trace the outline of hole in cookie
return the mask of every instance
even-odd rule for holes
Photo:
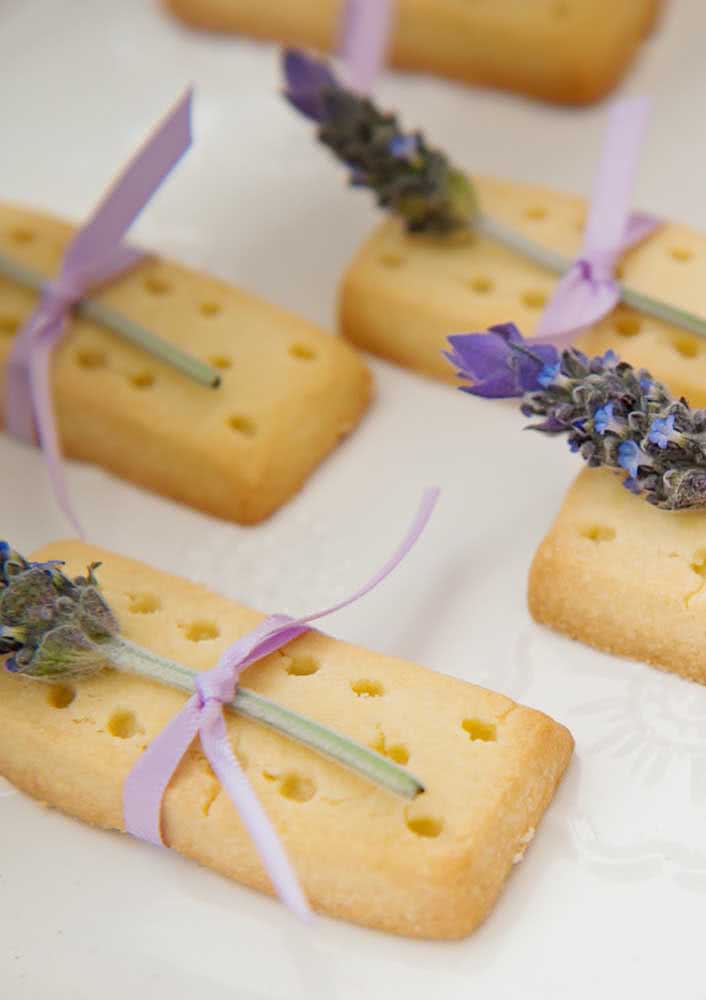
[[[528,208],[525,213],[526,217],[531,220],[542,220],[546,218],[548,213],[546,208],[541,205],[533,205]]]
[[[160,598],[156,594],[148,592],[129,594],[129,604],[128,609],[130,613],[137,614],[153,614],[160,610],[162,606]]]
[[[186,639],[190,641],[197,642],[207,641],[215,639],[220,636],[220,630],[216,622],[205,620],[199,620],[190,623],[184,627],[184,634]]]
[[[381,255],[379,259],[382,265],[389,268],[399,268],[404,262],[404,258],[400,253],[388,252]]]
[[[272,782],[277,780],[278,775],[266,770],[262,770],[262,777],[267,781]]]
[[[693,572],[706,579],[706,549],[699,549],[694,555],[690,567]]]
[[[104,351],[93,348],[83,348],[76,353],[76,362],[78,366],[86,370],[95,370],[106,366],[107,362],[107,357]]]
[[[149,275],[144,280],[144,289],[150,294],[158,296],[167,294],[171,289],[171,284],[165,279],[157,275]]]
[[[226,370],[232,368],[232,361],[230,357],[223,355],[214,355],[208,359],[210,364],[214,367],[222,370]]]
[[[301,343],[295,343],[290,346],[289,353],[295,359],[307,361],[314,360],[316,357],[316,353],[312,348],[305,344]]]
[[[695,358],[700,352],[701,347],[697,337],[687,334],[682,334],[673,338],[672,342],[672,346],[677,353],[686,358]]]
[[[310,779],[294,772],[291,772],[282,776],[279,787],[279,793],[284,797],[290,800],[302,803],[308,801],[314,796],[316,789],[314,782]]]
[[[489,742],[496,741],[497,737],[497,727],[495,723],[491,723],[475,718],[465,718],[461,724],[462,728],[468,735],[471,741],[478,741]]]
[[[240,414],[236,414],[228,418],[228,425],[230,429],[246,437],[253,437],[256,433],[256,427],[255,423],[250,417]]]
[[[407,818],[406,825],[411,832],[418,836],[428,838],[435,838],[439,836],[443,829],[443,821],[433,816],[418,816]]]
[[[0,334],[8,336],[13,336],[19,328],[20,322],[19,318],[6,314],[2,314],[0,317]]]
[[[580,530],[581,536],[591,541],[599,543],[611,541],[615,539],[616,535],[615,529],[609,526],[600,524],[592,524],[584,526]]]
[[[219,302],[211,301],[204,301],[199,306],[199,310],[202,315],[206,317],[213,317],[219,315],[222,311],[222,307]]]
[[[468,284],[472,291],[478,294],[489,294],[495,287],[493,280],[489,277],[485,275],[477,275],[468,280]]]
[[[392,744],[387,749],[386,755],[398,764],[403,765],[407,764],[410,756],[409,751],[404,744]]]
[[[69,706],[74,700],[76,696],[76,690],[72,686],[64,684],[56,684],[48,688],[47,693],[47,703],[51,706],[57,709],[63,709]]]
[[[692,259],[694,252],[689,248],[681,246],[670,247],[669,252],[670,256],[676,261],[681,262],[686,262]]]
[[[637,315],[626,313],[615,317],[613,324],[615,331],[622,336],[629,337],[637,335],[640,331],[642,326],[642,321]]]
[[[156,381],[156,378],[154,374],[146,370],[129,375],[128,378],[133,387],[140,390],[144,390],[153,387]]]
[[[313,656],[305,655],[288,658],[285,668],[287,673],[293,676],[308,676],[317,672],[320,666],[318,661]]]
[[[542,309],[545,305],[547,300],[547,296],[546,292],[539,290],[527,290],[522,295],[522,302],[528,307],[534,309]]]
[[[21,245],[31,243],[35,237],[35,233],[27,227],[23,226],[16,226],[9,232],[10,239],[16,244]]]
[[[120,739],[128,739],[135,735],[138,727],[137,718],[132,711],[122,709],[116,711],[109,717],[107,725],[108,732],[113,736]]]
[[[408,749],[404,744],[400,743],[388,744],[383,733],[380,733],[378,737],[371,743],[371,749],[383,755],[388,757],[400,765],[405,765],[408,763],[410,754]]]
[[[384,693],[384,689],[381,683],[377,681],[368,679],[361,679],[351,683],[351,688],[356,695],[360,697],[379,697]]]

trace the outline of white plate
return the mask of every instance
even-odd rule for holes
[[[524,604],[528,562],[578,464],[562,445],[525,434],[514,406],[483,403],[375,362],[379,396],[370,417],[285,510],[256,530],[226,525],[137,490],[91,467],[71,465],[69,481],[91,540],[201,580],[268,610],[298,612],[316,608],[367,577],[415,507],[425,484],[443,487],[442,503],[419,547],[380,591],[330,622],[333,633],[504,691],[567,722],[577,738],[577,755],[555,802],[488,922],[469,940],[448,945],[406,941],[323,919],[304,929],[278,905],[164,851],[87,828],[0,786],[0,984],[10,1000],[122,1000],[149,995],[155,1000],[242,998],[249,1000],[464,997],[581,998],[632,996],[663,998],[678,985],[682,997],[703,996],[702,945],[706,876],[706,689],[598,654],[532,625]],[[78,217],[87,214],[114,171],[189,80],[197,84],[195,148],[147,211],[136,234],[146,245],[211,269],[331,326],[336,278],[375,215],[365,194],[345,194],[343,174],[312,141],[311,129],[279,100],[275,49],[185,31],[144,1],[8,0],[0,4],[0,74],[3,113],[0,194]],[[423,78],[388,75],[379,88],[383,97],[470,167],[587,192],[606,109],[564,110]],[[706,228],[703,42],[706,14],[698,0],[682,1],[646,48],[623,90],[656,94],[653,123],[640,174],[638,203]],[[49,495],[40,455],[0,437],[0,463],[5,472],[0,507],[2,534],[27,549],[67,532]]]

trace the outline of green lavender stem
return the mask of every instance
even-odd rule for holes
[[[170,365],[198,383],[211,388],[218,388],[222,380],[217,371],[210,366],[154,334],[127,317],[94,299],[86,298],[77,304],[76,311],[80,316],[104,326],[140,347],[158,359]],[[4,255],[0,255],[0,274],[34,291],[41,292],[47,283],[47,279],[36,271]]]
[[[501,222],[486,215],[480,214],[468,222],[471,228],[500,243],[556,273],[562,275],[572,266],[573,261],[557,252],[539,244]],[[686,329],[706,338],[706,320],[695,314],[654,298],[627,286],[620,282],[616,282],[621,301],[644,314]]]
[[[284,707],[250,690],[239,688],[234,701],[227,706],[237,713],[262,723],[326,756],[394,793],[406,798],[411,799],[424,790],[422,783],[410,773],[380,754],[361,745],[307,717]],[[197,672],[162,657],[121,637],[114,637],[102,643],[111,663],[120,669],[161,682],[193,694]]]

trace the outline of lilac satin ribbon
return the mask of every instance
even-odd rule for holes
[[[616,265],[621,255],[649,235],[662,221],[643,212],[630,214],[629,210],[640,147],[648,116],[648,101],[643,98],[627,98],[614,103],[611,110],[582,245],[578,258],[559,282],[541,318],[533,339],[558,345],[568,344],[581,331],[602,319],[616,306],[620,297],[614,274]]]
[[[124,816],[126,830],[132,835],[157,845],[161,844],[161,812],[162,800],[176,768],[198,733],[205,754],[217,778],[232,800],[257,848],[266,871],[281,900],[300,917],[310,917],[308,904],[281,843],[231,749],[222,708],[234,699],[240,675],[247,667],[311,629],[311,623],[359,600],[387,577],[405,557],[424,529],[438,499],[439,490],[427,490],[415,518],[402,543],[376,575],[352,595],[326,609],[295,619],[282,615],[274,615],[264,620],[251,632],[239,639],[224,652],[215,668],[198,676],[195,693],[180,712],[153,741],[129,774],[124,787]]]
[[[72,239],[64,255],[58,276],[45,284],[39,303],[17,336],[8,361],[5,422],[8,432],[27,442],[34,443],[36,433],[46,459],[50,477],[59,505],[78,533],[83,534],[69,499],[62,471],[59,438],[51,397],[50,372],[50,355],[63,333],[69,311],[91,290],[120,275],[143,259],[144,254],[121,243],[123,237],[149,200],[191,144],[190,122],[192,93],[189,89],[150,136],[115,181],[88,221]]]
[[[345,0],[342,18],[342,27],[339,51],[348,72],[348,82],[352,89],[363,94],[369,93],[384,63],[393,21],[394,0]]]

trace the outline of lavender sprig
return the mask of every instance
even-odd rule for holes
[[[521,409],[524,416],[544,418],[528,428],[552,435],[566,434],[570,448],[592,467],[604,466],[626,473],[623,486],[659,508],[670,511],[706,508],[706,409],[692,410],[684,398],[677,400],[646,371],[619,360],[613,351],[591,359],[575,348],[563,350],[525,340],[513,324],[492,327],[486,334],[475,333],[448,337],[452,348],[446,355],[462,379],[471,383],[460,387],[463,391],[488,398],[522,397]]]
[[[6,655],[5,670],[37,680],[52,681],[90,676],[107,666],[144,676],[193,694],[197,673],[121,637],[118,621],[100,590],[95,571],[100,564],[92,564],[85,575],[71,579],[62,572],[60,562],[30,562],[4,542],[0,542],[0,656]],[[247,689],[239,688],[229,708],[304,744],[395,793],[410,799],[423,790],[423,785],[416,777],[392,761],[319,723]]]
[[[318,124],[318,137],[350,170],[351,186],[371,189],[381,207],[403,218],[409,232],[443,235],[470,228],[562,276],[572,267],[572,260],[526,237],[523,233],[484,213],[478,201],[472,180],[440,151],[429,147],[421,132],[406,133],[402,130],[395,115],[382,112],[372,101],[349,90],[338,81],[326,62],[292,49],[284,52],[285,99],[301,113]],[[616,287],[622,302],[644,314],[675,325],[706,338],[706,319],[616,281]]]
[[[375,194],[379,205],[403,217],[410,232],[447,233],[467,226],[477,209],[474,186],[461,171],[453,167],[443,153],[429,147],[421,133],[406,133],[402,131],[395,115],[381,112],[368,98],[360,96],[340,85],[326,64],[290,49],[284,54],[284,70],[287,82],[285,96],[294,107],[319,125],[318,138],[342,161],[349,167],[352,186],[370,188]]]

